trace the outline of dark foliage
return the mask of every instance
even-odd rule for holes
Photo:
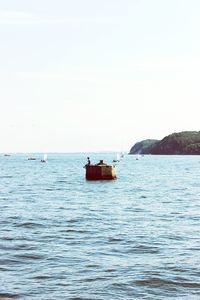
[[[164,137],[161,141],[153,140],[145,140],[135,144],[130,150],[130,154],[134,154],[138,153],[145,154],[164,154],[171,155],[188,154],[192,155],[196,154],[200,154],[200,132],[196,131],[183,131],[185,132],[174,133],[168,136]]]
[[[150,154],[151,152],[151,148],[158,142],[160,141],[153,139],[146,139],[148,140],[144,140],[135,144],[131,149],[129,154],[139,154],[137,153],[144,154]]]

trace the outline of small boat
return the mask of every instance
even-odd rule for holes
[[[43,162],[47,162],[47,154],[44,154],[44,158],[40,161]]]
[[[121,154],[117,153],[117,158],[112,160],[114,161],[112,162],[120,162],[120,155]]]
[[[35,160],[37,159],[33,157],[29,157],[28,160]]]
[[[4,156],[5,156],[7,157],[12,155],[8,154],[4,154]]]
[[[86,171],[86,179],[89,180],[111,180],[116,179],[116,167],[113,165],[109,165],[104,163],[103,160],[100,160],[98,164],[87,164],[85,165]]]
[[[121,151],[120,157],[123,158],[124,157],[124,153],[122,152]]]
[[[138,152],[136,159],[137,160],[139,160],[140,156],[140,154]]]

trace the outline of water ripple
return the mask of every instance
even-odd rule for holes
[[[139,280],[137,280],[134,282],[138,285],[150,287],[164,287],[166,286],[170,288],[170,286],[174,287],[178,286],[186,288],[195,289],[199,289],[200,287],[200,283],[194,282],[184,281],[166,280],[165,280],[161,278],[155,278],[153,277],[151,278]],[[200,295],[200,292],[199,293]]]
[[[20,297],[20,295],[19,294],[7,293],[0,293],[0,298],[3,299],[8,299],[15,298],[15,299]]]
[[[25,300],[48,299],[95,300],[172,299],[199,299],[200,295],[199,247],[200,207],[200,188],[198,180],[200,176],[199,160],[198,156],[147,156],[136,162],[133,156],[126,156],[117,166],[118,178],[114,181],[103,181],[86,182],[83,167],[86,154],[51,154],[48,163],[43,166],[38,159],[32,165],[23,154],[15,154],[9,161],[0,156],[1,177],[0,188],[1,231],[0,236],[0,270],[3,280],[1,287],[0,299],[19,298]],[[107,161],[112,161],[114,155],[110,153],[99,154],[92,154],[94,162],[102,157]]]

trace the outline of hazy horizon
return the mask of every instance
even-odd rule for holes
[[[199,87],[200,71],[200,2],[196,0],[171,0],[167,1],[151,0],[104,0],[100,1],[88,0],[56,0],[31,1],[19,0],[0,0],[0,36],[1,40],[0,57],[1,68],[0,73],[0,98],[1,110],[0,125],[1,153],[31,153],[51,152],[58,153],[114,151],[129,151],[133,144],[144,139],[160,139],[174,132],[199,130],[199,104],[200,92]]]

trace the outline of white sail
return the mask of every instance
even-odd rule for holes
[[[44,161],[47,161],[47,154],[44,154]]]

